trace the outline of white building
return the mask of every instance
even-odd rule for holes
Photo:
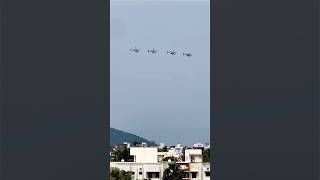
[[[159,143],[159,147],[160,149],[165,147],[165,143]]]
[[[189,175],[189,179],[209,180],[210,180],[210,163],[190,163],[189,166],[189,170],[190,174]]]
[[[158,149],[155,147],[131,147],[130,150],[130,155],[134,156],[134,162],[137,163],[157,163],[158,161]]]
[[[126,162],[120,163],[122,162],[110,162],[110,167],[113,168],[118,168],[121,170],[129,171],[132,172],[132,179],[135,180],[143,180],[148,179],[157,180],[161,180],[163,175],[164,170],[168,167],[168,163],[166,162],[158,163],[142,163]]]
[[[110,168],[117,168],[121,170],[128,171],[132,172],[132,180],[143,180],[147,179],[154,180],[163,180],[163,173],[168,166],[170,162],[158,162],[159,156],[164,157],[167,152],[158,152],[156,147],[130,147],[130,155],[134,155],[134,162],[110,162]],[[210,180],[210,164],[202,162],[202,149],[185,149],[185,162],[175,162],[179,165],[180,169],[184,171],[185,180]]]
[[[175,149],[169,149],[165,156],[166,157],[173,157],[177,158],[181,156],[182,152],[179,151]]]
[[[171,156],[168,156],[168,152],[158,152],[157,154],[158,158],[158,162],[164,161],[163,160],[164,158],[169,157]]]
[[[180,154],[182,154],[183,148],[184,147],[180,144],[177,144],[174,149],[174,150]]]
[[[202,149],[185,149],[185,162],[190,163],[197,163],[202,162]]]
[[[177,144],[176,146],[170,148],[166,154],[165,157],[173,157],[178,158],[182,156],[183,154],[183,148],[181,144]]]
[[[195,148],[204,148],[204,144],[200,143],[196,143],[192,146]]]
[[[163,173],[168,166],[168,162],[150,163],[145,163],[123,162],[110,162],[110,167],[113,168],[118,168],[118,169],[132,172],[132,180],[143,180],[147,179],[156,180],[162,180],[163,178]],[[184,167],[185,175],[185,180],[210,180],[210,164],[208,163],[188,163],[182,164],[184,163],[176,163],[178,164],[182,167]]]

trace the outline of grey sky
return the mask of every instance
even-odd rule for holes
[[[172,1],[136,0],[129,1],[119,0],[112,0],[111,5],[111,77],[111,127],[133,133],[148,139],[169,144],[183,143],[187,145],[199,142],[209,142],[210,138],[210,76],[210,12],[209,1],[187,0]],[[138,54],[127,50],[136,46],[143,49]],[[148,54],[145,50],[154,48],[159,50],[159,54]],[[174,56],[166,54],[166,50],[175,50],[179,53]],[[182,56],[182,52],[190,52],[194,55],[190,58]]]

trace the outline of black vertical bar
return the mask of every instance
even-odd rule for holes
[[[213,135],[214,142],[213,175],[215,179],[278,180],[288,179],[293,180],[299,180],[303,179],[314,180],[319,180],[319,94],[318,90],[319,80],[318,65],[319,55],[319,28],[319,7],[318,0],[308,0],[304,1],[294,0],[214,0],[213,21],[214,27],[214,51],[212,71],[213,92],[213,114],[214,118]]]
[[[1,132],[1,180],[18,180],[25,179],[40,180],[75,179],[80,180],[107,179],[106,145],[108,144],[108,127],[109,77],[109,21],[108,2],[103,0],[2,0],[1,46]]]

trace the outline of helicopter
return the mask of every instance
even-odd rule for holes
[[[167,54],[176,55],[176,51],[167,51]]]
[[[193,55],[190,53],[183,53],[183,56],[191,57]]]
[[[153,54],[157,53],[157,49],[156,51],[154,48],[151,50],[147,50],[148,53],[153,53]]]
[[[129,51],[139,52],[141,50],[137,48],[135,46],[133,49],[129,49]]]

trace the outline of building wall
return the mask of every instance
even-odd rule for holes
[[[130,150],[130,155],[133,155],[135,158],[135,162],[138,163],[157,163],[158,161],[158,149],[155,147],[131,147]]]
[[[132,177],[133,180],[142,180],[146,179],[159,180],[163,180],[163,173],[166,168],[168,168],[168,162],[158,162],[158,156],[164,157],[168,153],[163,152],[158,152],[158,149],[155,147],[130,147],[130,155],[133,155],[135,158],[135,162],[110,162],[110,168],[118,168],[121,170],[133,172]],[[202,163],[202,149],[185,149],[185,162],[181,162],[177,163],[181,167],[179,168],[185,167],[184,171],[189,175],[189,180],[209,180],[211,176],[206,176],[206,172],[210,172],[210,163]],[[196,178],[192,178],[192,174],[196,174]],[[148,178],[148,172],[152,177],[153,178]],[[194,159],[194,162],[191,160]]]
[[[152,163],[144,163],[124,162],[110,162],[110,167],[113,168],[118,168],[121,170],[130,171],[135,173],[132,176],[133,180],[138,180],[149,179],[147,175],[148,172],[159,172],[159,178],[150,178],[153,180],[162,180],[163,178],[163,173],[166,168],[168,168],[168,163],[166,162]],[[189,167],[190,171],[189,174],[190,180],[210,180],[210,175],[208,178],[205,174],[205,170],[210,172],[210,164],[208,163],[189,163]],[[192,178],[192,172],[197,172],[197,176],[196,178]]]
[[[195,180],[197,179],[202,180],[210,180],[210,176],[206,176],[206,171],[209,172],[210,172],[210,163],[191,163],[189,164],[190,172],[190,179]],[[191,178],[191,172],[197,172],[197,178],[195,179]]]
[[[159,172],[159,178],[152,178],[152,180],[159,180],[163,179],[163,173],[166,168],[168,168],[168,163],[162,162],[164,163],[142,163],[124,162],[125,163],[117,162],[110,162],[110,167],[113,168],[118,168],[121,170],[130,171],[135,173],[132,176],[133,180],[138,180],[149,179],[147,175],[148,172]]]
[[[194,162],[202,162],[202,150],[200,149],[186,149],[185,152],[185,162],[192,162],[192,159],[194,159]]]

